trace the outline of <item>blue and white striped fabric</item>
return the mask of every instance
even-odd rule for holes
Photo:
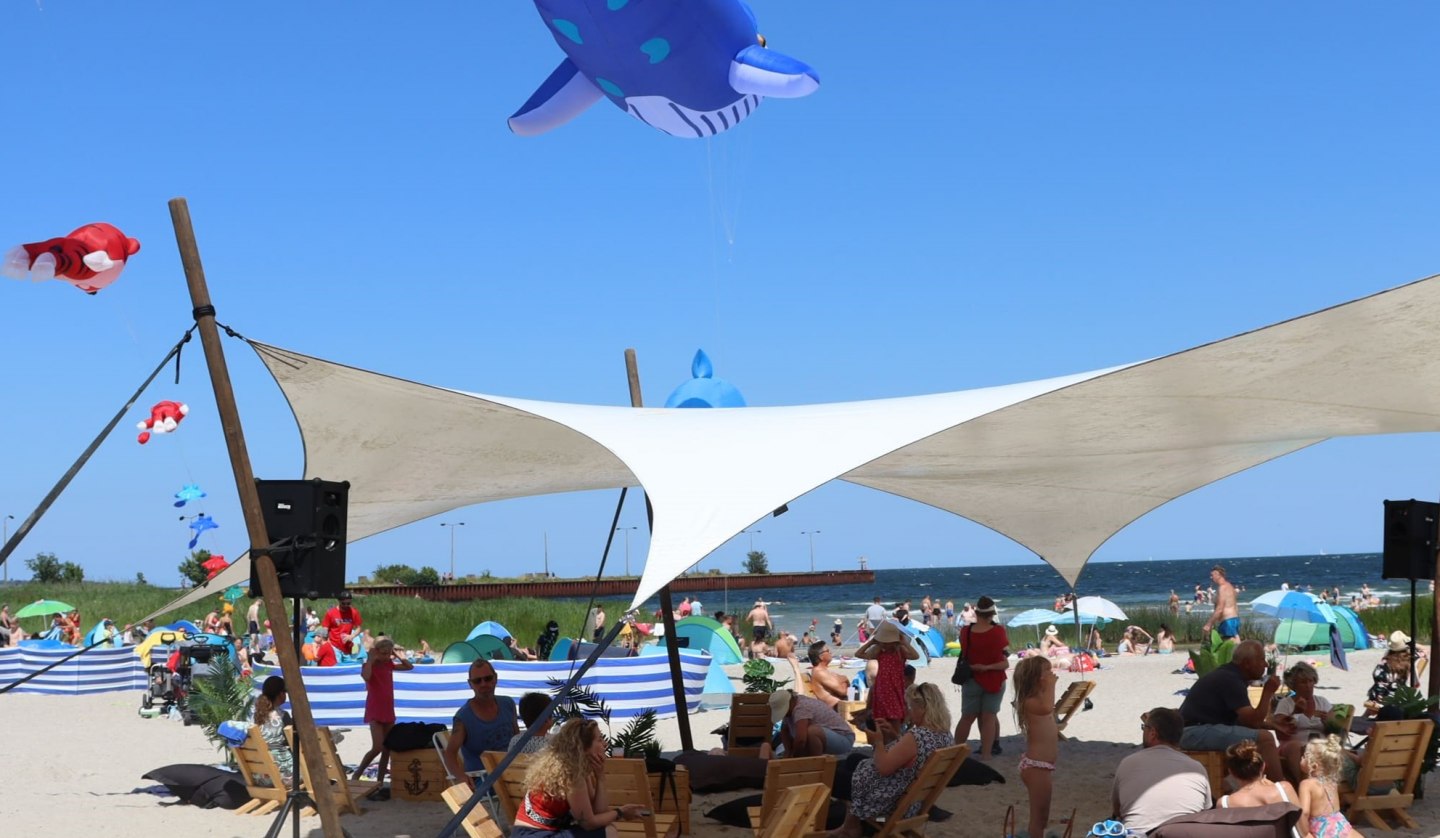
[[[666,657],[601,658],[579,682],[605,700],[613,719],[626,719],[653,708],[661,719],[676,716],[668,661]],[[469,664],[432,664],[394,673],[396,720],[449,724],[458,708],[473,694],[466,681]],[[358,666],[304,667],[302,676],[317,724],[356,727],[363,724],[366,688]],[[566,680],[580,662],[563,661],[527,662],[493,660],[500,681],[496,693],[518,699],[527,692],[551,692],[550,678]],[[711,659],[708,654],[680,649],[680,660],[688,713],[698,709]],[[279,669],[256,668],[256,686]]]
[[[14,692],[66,695],[80,695],[112,691],[144,690],[148,684],[146,674],[133,648],[101,648],[92,650],[16,688]],[[0,685],[8,685],[75,652],[75,647],[57,650],[22,647],[0,648]]]

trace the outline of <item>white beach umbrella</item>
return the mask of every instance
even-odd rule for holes
[[[1108,620],[1128,620],[1127,616],[1119,606],[1105,598],[1096,596],[1085,596],[1077,599],[1071,604],[1066,606],[1066,611],[1074,610],[1078,612],[1082,619],[1086,621],[1093,621],[1093,618],[1100,618]]]

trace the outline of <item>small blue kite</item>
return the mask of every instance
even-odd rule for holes
[[[197,484],[184,484],[181,490],[173,494],[176,499],[174,506],[178,508],[184,507],[187,502],[200,499],[207,497],[207,493]]]
[[[194,533],[189,543],[189,548],[193,550],[196,546],[201,535],[204,531],[212,529],[218,529],[219,525],[211,517],[204,513],[200,513],[190,520],[189,527]]]

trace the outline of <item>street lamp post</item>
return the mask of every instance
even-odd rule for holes
[[[817,530],[813,531],[802,531],[802,535],[809,535],[809,541],[810,565],[810,570],[813,574],[815,570],[814,557],[814,540],[813,536],[820,533],[822,531]]]
[[[627,527],[617,527],[618,530],[624,531],[625,537],[625,576],[630,577],[630,555],[629,532],[638,528],[637,526],[631,526]]]
[[[8,542],[8,522],[16,517],[12,514],[7,514],[3,520],[3,536],[0,536],[0,549]],[[8,583],[8,574],[9,564],[7,560],[4,565],[4,581]]]
[[[757,533],[763,532],[763,530],[755,529],[753,530],[742,530],[742,534],[749,534],[749,552],[754,552],[754,547],[753,536]]]
[[[450,565],[449,580],[452,584],[455,580],[455,538],[456,528],[466,526],[465,522],[441,522],[440,526],[450,528]]]

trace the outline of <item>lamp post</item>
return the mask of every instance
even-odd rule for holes
[[[466,526],[465,522],[441,522],[440,527],[449,527],[450,531],[450,564],[449,581],[454,584],[455,578],[455,540],[456,528]]]
[[[802,535],[806,535],[809,536],[810,570],[813,574],[815,570],[814,557],[814,541],[813,536],[820,533],[822,531],[816,530],[814,531],[802,531]]]
[[[755,529],[753,530],[742,530],[742,534],[749,534],[749,552],[754,552],[753,534],[763,532],[763,530]]]
[[[12,514],[7,514],[3,520],[3,536],[0,536],[0,549],[8,543],[8,522],[16,517]],[[8,583],[8,571],[9,565],[7,560],[4,566],[4,581]]]
[[[631,526],[627,527],[617,527],[617,529],[625,532],[625,576],[630,577],[630,555],[629,532],[638,528],[637,526]]]

